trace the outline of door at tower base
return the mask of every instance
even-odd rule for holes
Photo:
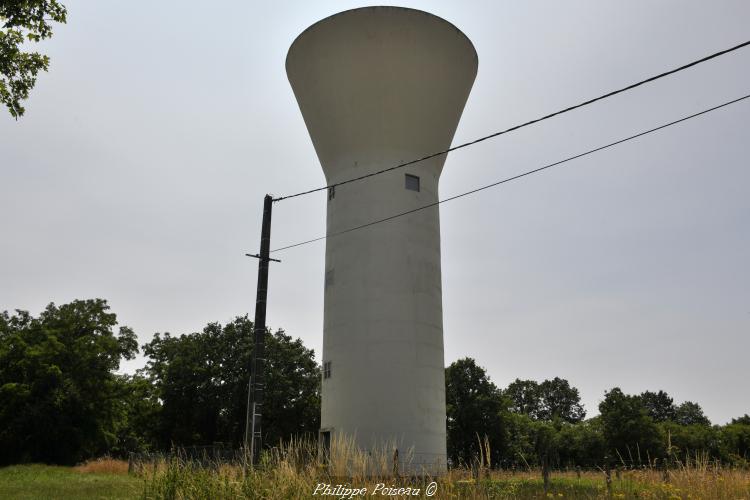
[[[439,212],[435,207],[326,240],[321,430],[330,433],[331,454],[336,455],[336,442],[348,442],[364,453],[395,457],[400,471],[438,473],[446,469],[446,433]],[[293,42],[286,60],[287,74],[329,186],[449,148],[477,71],[477,56],[471,41],[451,23],[422,11],[392,7],[367,7],[339,13],[310,26]],[[440,175],[447,158],[443,155],[364,180],[335,186],[326,194],[328,235],[436,202]]]

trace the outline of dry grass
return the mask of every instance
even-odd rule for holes
[[[444,499],[535,499],[540,498],[685,500],[702,499],[750,499],[750,474],[746,471],[724,470],[720,474],[701,477],[693,470],[686,469],[671,475],[670,482],[664,482],[659,471],[642,471],[623,473],[619,479],[613,478],[608,492],[605,476],[597,472],[584,472],[579,479],[575,473],[552,473],[547,491],[538,470],[514,474],[502,471],[491,471],[488,477],[475,480],[467,470],[452,470],[446,475],[436,478],[436,494],[431,498]],[[312,475],[305,471],[297,471],[287,463],[275,468],[251,471],[244,475],[241,467],[223,469],[218,472],[179,466],[147,478],[144,498],[175,498],[179,499],[198,498],[252,498],[267,499],[312,498],[318,484],[343,485],[338,494],[330,498],[337,498],[348,488],[366,488],[367,494],[353,498],[369,497],[380,487],[420,489],[419,498],[426,498],[425,491],[433,478],[398,478],[394,477],[336,478],[324,474]]]
[[[85,473],[112,474],[128,474],[128,462],[111,458],[106,456],[97,459],[88,461],[82,464],[75,466],[74,469],[76,472]]]
[[[640,498],[663,498],[696,499],[700,498],[711,499],[750,499],[750,471],[746,470],[722,467],[706,460],[699,459],[681,463],[667,472],[649,469],[624,473],[624,478],[629,479],[635,484],[647,487]]]
[[[391,448],[383,446],[375,453],[363,453],[354,446],[353,441],[337,439],[332,441],[330,461],[325,465],[318,458],[317,443],[296,441],[265,454],[260,467],[247,471],[241,466],[218,465],[212,468],[202,468],[177,460],[164,461],[140,469],[145,481],[144,498],[259,498],[266,499],[311,498],[318,484],[340,485],[344,488],[367,488],[366,495],[352,498],[368,498],[381,484],[387,487],[420,489],[419,497],[424,498],[427,486],[434,481],[437,489],[433,498],[470,499],[490,498],[507,499],[562,498],[598,499],[613,498],[675,500],[712,499],[750,499],[750,471],[725,468],[700,458],[676,465],[667,474],[656,468],[612,472],[609,489],[604,471],[570,472],[553,471],[546,490],[540,470],[508,471],[483,469],[478,473],[465,469],[452,469],[439,477],[394,475]],[[399,465],[406,465],[410,456],[399,457]]]

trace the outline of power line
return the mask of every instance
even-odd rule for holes
[[[750,40],[733,47],[729,48],[676,68],[600,96],[515,126],[450,148],[445,150],[374,172],[340,182],[290,195],[278,197],[272,200],[276,202],[313,193],[364,179],[414,164],[458,150],[519,129],[576,109],[624,92],[665,77],[728,53],[750,45]]]
[[[744,100],[750,98],[750,94],[744,96],[656,127],[587,151],[543,166],[460,194],[410,210],[334,233],[275,249],[270,252],[276,252],[289,249],[330,238],[388,221],[454,200],[521,178],[594,153],[643,136],[716,110]]]

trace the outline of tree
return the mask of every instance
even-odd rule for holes
[[[741,417],[724,426],[720,431],[722,446],[722,459],[728,462],[736,464],[745,467],[750,466],[750,421],[745,420]]]
[[[130,452],[139,452],[150,451],[156,448],[158,441],[157,425],[161,408],[161,404],[153,384],[147,379],[140,375],[119,375],[117,379],[118,418],[115,433],[117,438],[115,443],[107,452],[114,456],[125,457]]]
[[[604,438],[602,421],[600,417],[596,417],[573,424],[565,423],[560,427],[559,448],[559,465],[590,467],[601,466],[602,460],[606,453],[607,448]]]
[[[253,347],[253,323],[246,317],[239,317],[227,324],[211,323],[200,332],[175,337],[168,334],[155,334],[152,341],[144,345],[144,352],[150,359],[141,373],[151,381],[162,404],[158,420],[158,445],[165,449],[173,445],[202,445],[220,442],[239,446],[244,438],[249,370]],[[299,339],[294,340],[281,330],[266,336],[266,387],[263,418],[263,442],[267,445],[274,445],[295,435],[317,434],[319,428],[320,408],[320,370],[314,359],[314,352],[306,348]]]
[[[540,388],[538,382],[531,380],[522,380],[518,378],[506,388],[503,393],[511,402],[511,411],[515,413],[527,415],[533,419],[538,419],[542,409],[542,404]]]
[[[677,407],[675,413],[675,421],[682,425],[703,425],[710,426],[711,424],[710,420],[705,416],[702,409],[698,403],[687,401]]]
[[[644,463],[650,458],[660,457],[664,454],[666,447],[663,442],[659,429],[651,418],[639,397],[624,394],[619,388],[614,388],[605,394],[605,399],[599,404],[600,416],[603,425],[604,437],[613,460],[618,454],[626,460]]]
[[[656,422],[674,421],[676,416],[676,408],[673,399],[665,392],[660,389],[657,393],[646,391],[640,394],[639,398],[646,409],[650,417]]]
[[[502,460],[504,466],[513,465],[520,465],[524,466],[534,464],[536,457],[536,430],[535,425],[536,421],[526,414],[514,412],[510,412],[507,417],[508,435],[508,452],[505,460]]]
[[[668,435],[671,447],[670,454],[674,457],[680,459],[687,457],[695,457],[696,453],[706,453],[710,456],[714,457],[718,457],[720,453],[720,442],[721,442],[719,429],[706,425],[693,424],[689,425],[682,425],[672,421],[668,421],[660,423],[664,435]]]
[[[746,414],[741,417],[735,418],[731,420],[730,424],[739,424],[746,425],[750,426],[750,415]]]
[[[34,461],[50,463],[71,464],[107,451],[115,443],[118,417],[118,379],[114,372],[118,369],[121,358],[132,359],[138,349],[135,335],[129,327],[120,327],[118,333],[113,332],[118,320],[103,299],[77,300],[59,307],[50,303],[37,319],[27,312],[18,310],[13,317],[6,312],[0,313],[0,464]]]
[[[448,455],[454,464],[470,464],[480,453],[478,438],[483,440],[486,436],[490,443],[492,462],[497,463],[507,447],[507,424],[505,418],[509,402],[502,397],[501,392],[489,378],[483,368],[478,366],[472,358],[465,358],[454,362],[446,370],[447,439],[448,443]]]
[[[554,423],[543,421],[534,422],[535,432],[535,447],[541,470],[544,486],[544,490],[547,491],[550,485],[550,468],[553,463],[559,463],[560,436],[559,429],[554,425],[560,421]]]
[[[52,27],[50,22],[65,23],[67,12],[65,7],[56,0],[0,0],[0,22],[3,26],[0,30],[0,101],[7,106],[11,115],[16,118],[24,114],[25,109],[19,102],[28,98],[30,90],[34,87],[38,73],[47,70],[49,66],[48,56],[33,52],[23,52],[22,47],[25,42],[37,42],[52,36]]]
[[[585,417],[586,413],[580,401],[580,396],[578,390],[570,385],[568,381],[557,377],[551,380],[546,380],[539,385],[539,391],[541,395],[541,410],[538,416],[539,420],[545,420],[549,421],[559,419],[570,423],[581,422]]]
[[[570,385],[567,380],[556,377],[551,380],[546,380],[539,384],[532,380],[523,380],[517,379],[509,385],[503,393],[511,402],[511,412],[525,414],[535,420],[550,421],[557,419],[572,423],[582,421],[585,417],[586,413],[580,401],[580,396],[578,390]]]

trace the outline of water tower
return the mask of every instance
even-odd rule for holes
[[[387,442],[397,442],[401,458],[413,453],[410,470],[442,471],[446,465],[446,425],[439,213],[436,207],[326,240],[321,438],[325,441],[335,434],[352,436],[363,450]],[[471,41],[451,23],[423,11],[393,7],[368,7],[346,11],[321,20],[301,33],[290,47],[286,62],[287,74],[329,185],[449,148],[476,75],[478,59]],[[327,199],[327,233],[333,233],[437,201],[439,179],[446,156],[442,156],[330,190]]]

